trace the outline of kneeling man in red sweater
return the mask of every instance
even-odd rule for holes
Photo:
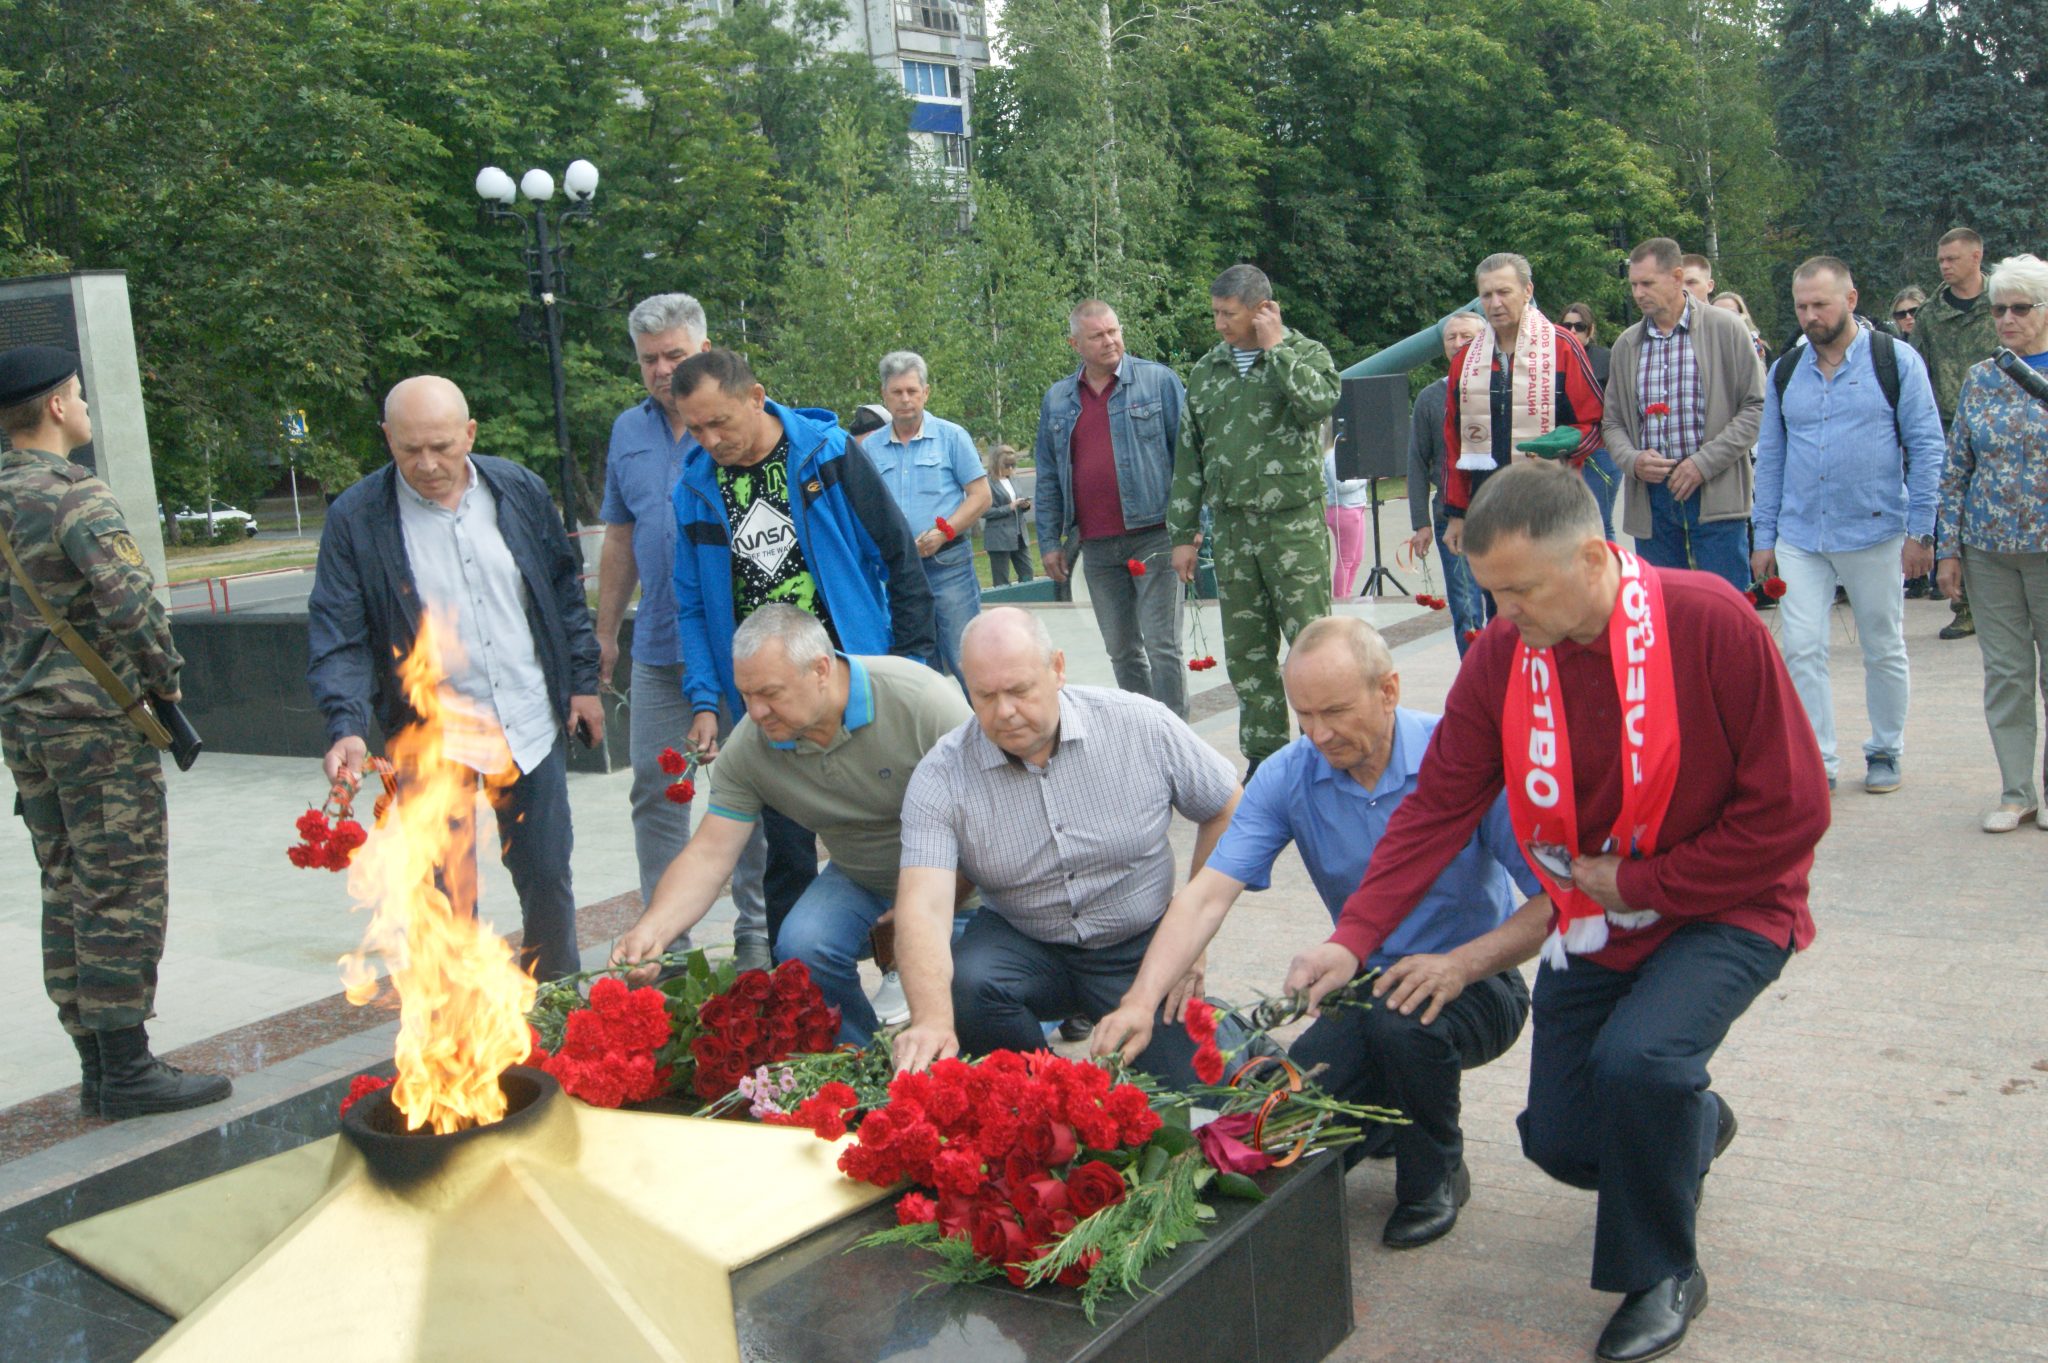
[[[1603,539],[1597,504],[1579,477],[1542,462],[1496,472],[1475,497],[1465,522],[1464,549],[1476,581],[1494,595],[1499,614],[1464,659],[1414,790],[1395,815],[1329,940],[1296,957],[1286,983],[1316,1000],[1347,981],[1420,901],[1505,787],[1514,832],[1545,890],[1497,929],[1445,955],[1403,957],[1375,986],[1383,1006],[1433,1015],[1470,984],[1537,955],[1529,1100],[1519,1122],[1525,1154],[1556,1179],[1599,1193],[1591,1286],[1626,1295],[1595,1348],[1608,1363],[1638,1363],[1673,1351],[1707,1299],[1694,1238],[1703,1175],[1736,1132],[1733,1109],[1710,1089],[1708,1064],[1731,1025],[1815,933],[1807,902],[1812,851],[1829,824],[1829,796],[1817,742],[1773,641],[1749,602],[1714,574],[1655,568]]]

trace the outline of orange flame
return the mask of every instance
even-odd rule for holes
[[[361,1006],[379,993],[378,973],[367,958],[373,951],[387,963],[401,1004],[394,1100],[412,1131],[427,1127],[444,1134],[500,1120],[507,1106],[497,1077],[531,1051],[526,1016],[535,999],[535,981],[519,969],[510,946],[475,916],[475,770],[450,755],[451,747],[468,755],[493,745],[504,753],[487,787],[507,785],[518,773],[496,727],[448,703],[444,654],[458,657],[453,627],[423,611],[416,647],[399,665],[400,680],[421,722],[391,737],[386,750],[401,786],[388,816],[356,854],[348,879],[351,897],[374,913],[360,950],[340,960],[348,999]],[[437,870],[448,892],[435,886]]]

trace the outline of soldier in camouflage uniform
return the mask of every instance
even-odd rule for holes
[[[164,780],[158,755],[45,621],[4,560],[0,564],[0,746],[41,868],[44,985],[81,1057],[81,1109],[113,1119],[177,1110],[219,1100],[231,1091],[226,1078],[184,1074],[152,1057],[143,1023],[150,1017],[165,928],[168,853]],[[177,698],[180,660],[152,580],[110,489],[67,455],[92,437],[74,355],[49,347],[24,347],[0,355],[0,428],[11,446],[0,459],[0,523],[26,575],[57,615],[67,620],[132,692]]]
[[[1196,572],[1198,522],[1205,505],[1213,516],[1215,565],[1228,674],[1240,701],[1240,746],[1251,768],[1289,742],[1288,716],[1279,665],[1282,643],[1331,609],[1329,547],[1324,520],[1319,427],[1338,402],[1341,383],[1327,348],[1284,326],[1267,277],[1255,267],[1237,264],[1220,274],[1211,288],[1212,316],[1221,340],[1188,374],[1167,523],[1176,571],[1185,583]]]
[[[1937,243],[1937,266],[1944,284],[1922,306],[1910,341],[1927,365],[1944,431],[1952,424],[1960,391],[1970,366],[1993,356],[2000,347],[1992,318],[1982,270],[1983,246],[1981,236],[1969,228],[1955,228],[1944,234]],[[1941,639],[1960,639],[1976,633],[1966,594],[1953,604],[1953,620],[1938,633]]]

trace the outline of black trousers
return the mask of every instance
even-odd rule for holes
[[[1034,574],[1028,547],[1020,547],[1013,550],[989,550],[988,555],[993,586],[1007,585],[1013,572],[1018,582],[1027,583],[1033,580]]]
[[[1000,1048],[1026,1053],[1046,1048],[1041,1021],[1081,1016],[1096,1020],[1114,1010],[1133,981],[1155,929],[1107,947],[1084,947],[1041,942],[1018,931],[996,912],[984,907],[973,916],[953,946],[955,1031],[963,1054],[978,1056]],[[1195,1047],[1182,1025],[1155,1021],[1152,1040],[1134,1064],[1169,1086],[1181,1089],[1196,1081],[1191,1063]]]
[[[1367,1011],[1344,1007],[1322,1015],[1290,1047],[1290,1058],[1303,1069],[1324,1065],[1318,1081],[1325,1090],[1347,1101],[1399,1108],[1410,1124],[1391,1128],[1396,1165],[1396,1201],[1418,1201],[1439,1186],[1462,1159],[1461,1073],[1493,1061],[1514,1045],[1530,1012],[1529,992],[1519,973],[1511,969],[1473,984],[1426,1026],[1420,1021],[1422,1009],[1406,1016],[1379,1003]]]
[[[783,922],[798,899],[816,878],[818,871],[817,844],[814,834],[777,810],[763,807],[762,816],[766,853],[763,875],[763,889],[769,943],[778,939]]]
[[[1718,1110],[1709,1093],[1708,1063],[1736,1019],[1779,974],[1791,952],[1750,931],[1721,923],[1692,923],[1678,929],[1632,972],[1615,971],[1575,958],[1566,971],[1540,968],[1532,1002],[1535,1020],[1528,1105],[1518,1120],[1525,1156],[1563,1183],[1599,1193],[1591,1286],[1606,1292],[1636,1292],[1694,1266],[1697,1183],[1711,1162]]]

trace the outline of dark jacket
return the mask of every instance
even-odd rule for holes
[[[387,735],[417,720],[397,680],[396,664],[414,645],[422,605],[406,552],[397,497],[397,466],[389,464],[351,485],[330,507],[323,530],[314,584],[309,600],[309,684],[332,741],[350,735],[368,737],[371,706]],[[583,566],[539,476],[510,460],[471,454],[478,476],[497,500],[499,529],[526,585],[526,615],[557,719],[566,721],[570,696],[598,692],[598,652],[581,580]]]
[[[936,651],[935,607],[913,534],[875,466],[828,410],[787,408],[770,401],[766,409],[781,420],[789,440],[787,471],[791,520],[806,562],[826,603],[841,651],[851,655],[895,655],[929,663]],[[683,690],[696,712],[716,711],[723,702],[736,717],[746,708],[733,679],[732,641],[737,624],[733,599],[730,529],[712,458],[700,445],[688,452],[672,499],[679,529],[673,576],[683,663]]]

